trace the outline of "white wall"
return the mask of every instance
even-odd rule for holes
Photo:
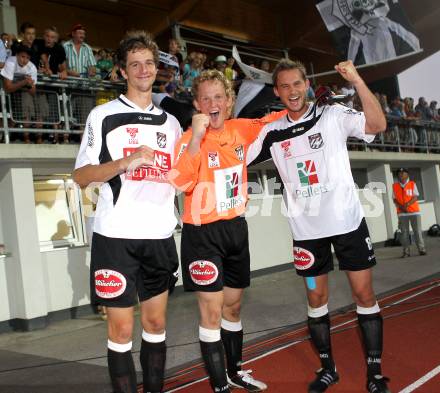
[[[418,99],[418,98],[422,96],[429,102],[434,100],[440,103],[440,80],[439,76],[440,62],[440,50],[434,54],[421,61],[398,75],[398,80],[401,97],[413,97],[416,104]]]
[[[41,253],[46,292],[47,306],[48,313],[69,308],[76,307],[90,303],[89,292],[89,279],[90,251],[89,247],[79,247],[77,248],[66,248],[47,251]]]
[[[436,223],[436,218],[435,214],[434,203],[432,202],[426,202],[424,203],[420,203],[421,216],[422,226],[422,231],[426,231],[430,228],[429,227]]]
[[[9,294],[8,287],[6,279],[6,263],[11,262],[11,258],[0,258],[0,300],[1,298],[0,305],[0,321],[2,321],[11,319],[11,312],[9,304],[9,296],[14,294]]]
[[[282,196],[273,196],[262,199],[250,198],[247,209],[247,219],[249,231],[249,238],[251,261],[251,270],[257,270],[291,262],[293,261],[292,246],[292,238],[287,219],[281,214]],[[259,209],[256,215],[251,213]]]

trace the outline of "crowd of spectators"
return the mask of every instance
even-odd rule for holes
[[[37,78],[44,76],[48,77],[53,76],[63,80],[69,77],[101,79],[115,82],[123,79],[117,67],[115,50],[105,48],[92,48],[86,41],[86,28],[79,23],[73,26],[67,39],[62,41],[56,27],[50,26],[43,31],[43,38],[37,38],[36,28],[28,21],[21,25],[19,39],[4,32],[0,38],[0,66],[4,89],[8,93],[14,93],[15,100],[11,105],[18,107],[21,117],[19,126],[25,128],[31,127],[41,128],[48,116],[50,100],[43,94],[36,95]],[[205,69],[216,69],[223,72],[237,90],[245,76],[232,57],[217,53],[210,57],[203,51],[191,51],[185,59],[182,54],[178,40],[171,38],[168,42],[168,48],[165,52],[165,60],[160,63],[155,88],[159,92],[165,92],[175,98],[191,100],[192,81]],[[396,97],[389,102],[386,95],[375,93],[388,119],[408,122],[420,120],[436,122],[440,121],[440,115],[436,100],[428,104],[422,96],[415,107],[413,99]],[[426,142],[413,127],[407,126],[403,135],[398,125],[391,127],[385,138],[391,142],[399,136],[401,140],[414,144]],[[361,110],[360,103],[353,87],[332,85],[333,93],[347,95],[346,104],[350,107]],[[45,141],[42,133],[35,132],[33,136],[25,132],[20,137],[24,143],[60,142],[56,134],[49,135]],[[267,60],[262,60],[258,65],[249,61],[249,65],[270,73],[272,64]],[[64,134],[62,141],[69,144],[69,135]],[[314,99],[312,87],[308,95],[310,100]]]

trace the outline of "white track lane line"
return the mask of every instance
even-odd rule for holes
[[[436,375],[440,373],[440,365],[439,365],[428,373],[404,389],[399,392],[400,393],[408,393],[412,392],[417,389],[425,383],[436,376]]]
[[[268,356],[285,349],[303,342],[303,340],[297,340],[265,353],[256,357],[243,362],[243,365],[247,364]],[[383,308],[387,308],[401,303],[405,301],[430,291],[440,285],[439,283],[435,283],[427,288],[405,297],[397,301],[391,303]],[[170,393],[175,392],[208,379],[208,377],[204,377],[200,379],[183,386],[175,388],[165,392]],[[330,331],[332,331],[341,327],[349,324],[353,322],[357,321],[357,317],[354,318],[331,327]],[[406,393],[411,392],[411,390],[407,392],[398,392],[401,393]]]

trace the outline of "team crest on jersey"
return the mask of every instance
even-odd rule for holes
[[[160,132],[156,132],[157,140],[157,145],[161,148],[165,148],[167,143],[166,134]]]
[[[218,152],[208,152],[208,167],[211,168],[220,167],[220,163],[219,154]]]
[[[243,161],[244,159],[244,150],[243,145],[241,145],[237,147],[236,146],[235,151],[236,155],[238,159],[238,160]]]
[[[292,156],[292,154],[290,150],[291,145],[291,141],[289,140],[281,142],[281,147],[283,151],[284,157],[286,159],[291,158]]]
[[[138,128],[127,128],[126,130],[129,135],[129,144],[138,144],[137,133],[138,135]]]
[[[321,133],[316,133],[318,134],[315,134],[308,136],[310,147],[313,149],[318,149],[322,147],[324,143]]]

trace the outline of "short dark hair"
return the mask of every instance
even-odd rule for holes
[[[15,51],[16,55],[17,55],[21,53],[25,53],[29,55],[30,56],[32,56],[32,49],[27,46],[22,44],[18,44]]]
[[[24,22],[20,27],[20,31],[23,35],[27,29],[31,28],[35,29],[35,27],[32,23],[28,22]]]
[[[289,59],[283,58],[277,64],[274,69],[272,74],[272,78],[274,86],[278,85],[277,84],[277,82],[278,74],[282,71],[288,70],[292,70],[296,69],[299,70],[304,81],[307,79],[305,66],[299,61],[293,61]]]
[[[157,67],[159,63],[159,51],[158,46],[152,38],[151,35],[144,31],[140,30],[134,30],[126,33],[126,35],[122,41],[121,40],[117,50],[117,54],[118,64],[121,69],[125,69],[126,67],[127,56],[128,52],[146,49],[150,50],[152,52],[155,63]]]

